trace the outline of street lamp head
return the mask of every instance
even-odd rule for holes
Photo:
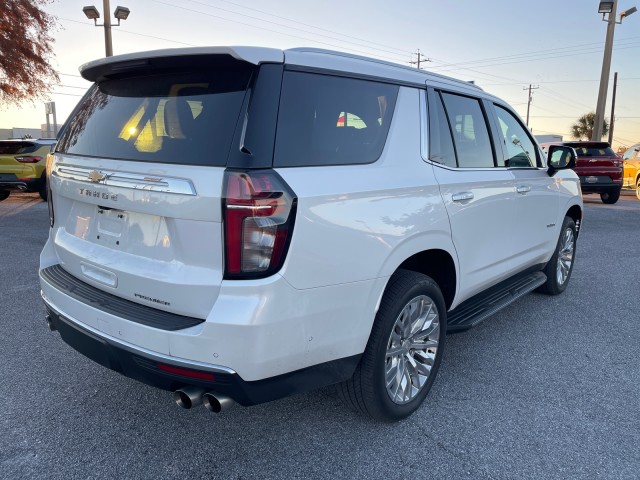
[[[637,10],[637,8],[635,6],[625,11],[620,14],[620,20],[636,12]]]
[[[611,13],[613,9],[614,2],[612,1],[600,1],[598,9],[598,13]]]
[[[96,7],[92,5],[93,6],[87,6],[83,7],[83,11],[86,16],[89,20],[94,20],[94,21],[100,18],[100,14]]]
[[[114,16],[119,20],[126,20],[130,14],[130,10],[128,8],[120,6],[117,6],[114,12]]]

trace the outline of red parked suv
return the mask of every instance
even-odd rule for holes
[[[576,141],[572,142],[545,143],[541,145],[546,154],[550,145],[562,145],[574,148],[577,154],[575,172],[579,176],[583,193],[599,193],[604,204],[614,204],[618,201],[622,185],[622,170],[623,160],[613,151],[608,142]]]

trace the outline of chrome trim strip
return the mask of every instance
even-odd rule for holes
[[[234,370],[227,367],[199,362],[177,357],[170,356],[149,350],[145,348],[137,346],[113,337],[85,324],[84,324],[69,316],[61,313],[59,308],[52,303],[45,295],[41,289],[41,296],[45,304],[68,322],[72,322],[76,328],[87,331],[93,335],[115,344],[129,352],[149,359],[187,368],[194,368],[209,371],[214,373],[237,374]]]
[[[117,171],[83,167],[74,165],[62,164],[57,163],[54,167],[52,174],[61,178],[69,179],[87,183],[141,190],[195,196],[196,192],[195,188],[192,182],[187,179]]]
[[[272,209],[273,207],[274,206],[268,205],[256,205],[258,206],[250,205],[243,205],[230,204],[226,205],[227,210],[228,209],[249,210],[261,210]]]

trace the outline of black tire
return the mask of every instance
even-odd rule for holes
[[[640,176],[636,181],[636,196],[639,201],[640,199]]]
[[[446,333],[446,308],[442,294],[437,284],[429,277],[412,271],[398,270],[391,278],[383,296],[365,351],[352,378],[336,386],[338,394],[349,407],[374,419],[390,422],[397,421],[407,417],[417,410],[427,395],[436,377],[442,358]],[[408,381],[406,385],[418,386],[415,393],[409,387],[410,397],[395,402],[387,386],[387,371],[397,372],[389,379]],[[421,323],[423,329],[404,338],[406,331],[401,328],[413,323],[400,320],[412,318],[411,312],[419,312],[416,322]],[[415,344],[428,345],[420,342],[429,342],[430,348],[415,348]],[[389,349],[396,349],[397,353],[389,355]],[[403,394],[397,387],[395,395]],[[419,310],[410,310],[412,305]],[[430,363],[431,368],[425,373]]]
[[[602,202],[606,204],[614,204],[619,200],[620,194],[620,190],[613,192],[604,192],[600,194]]]
[[[564,292],[569,282],[575,261],[576,241],[577,240],[575,223],[571,217],[565,217],[562,226],[560,234],[555,251],[553,255],[543,270],[547,277],[547,282],[537,289],[538,292],[553,295],[557,295]],[[560,255],[563,255],[564,260],[559,261]],[[567,267],[567,262],[570,257],[570,263]]]
[[[10,196],[10,190],[0,189],[0,201],[2,201],[6,199]]]
[[[42,177],[42,182],[40,190],[38,192],[42,200],[47,201],[48,196],[48,192],[46,180],[46,176],[44,174]]]

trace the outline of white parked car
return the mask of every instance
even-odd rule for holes
[[[49,324],[71,346],[97,362],[134,379],[174,392],[177,403],[187,408],[202,403],[215,412],[234,402],[247,406],[330,384],[339,384],[338,391],[351,406],[374,418],[392,422],[414,413],[428,393],[441,363],[446,331],[468,329],[531,290],[561,294],[570,279],[583,207],[578,178],[571,169],[576,154],[569,147],[552,147],[548,162],[522,121],[507,104],[474,85],[424,71],[342,53],[308,49],[279,50],[248,47],[213,47],[154,51],[110,57],[83,65],[81,75],[95,83],[72,114],[48,163],[51,232],[41,256],[40,279]]]

